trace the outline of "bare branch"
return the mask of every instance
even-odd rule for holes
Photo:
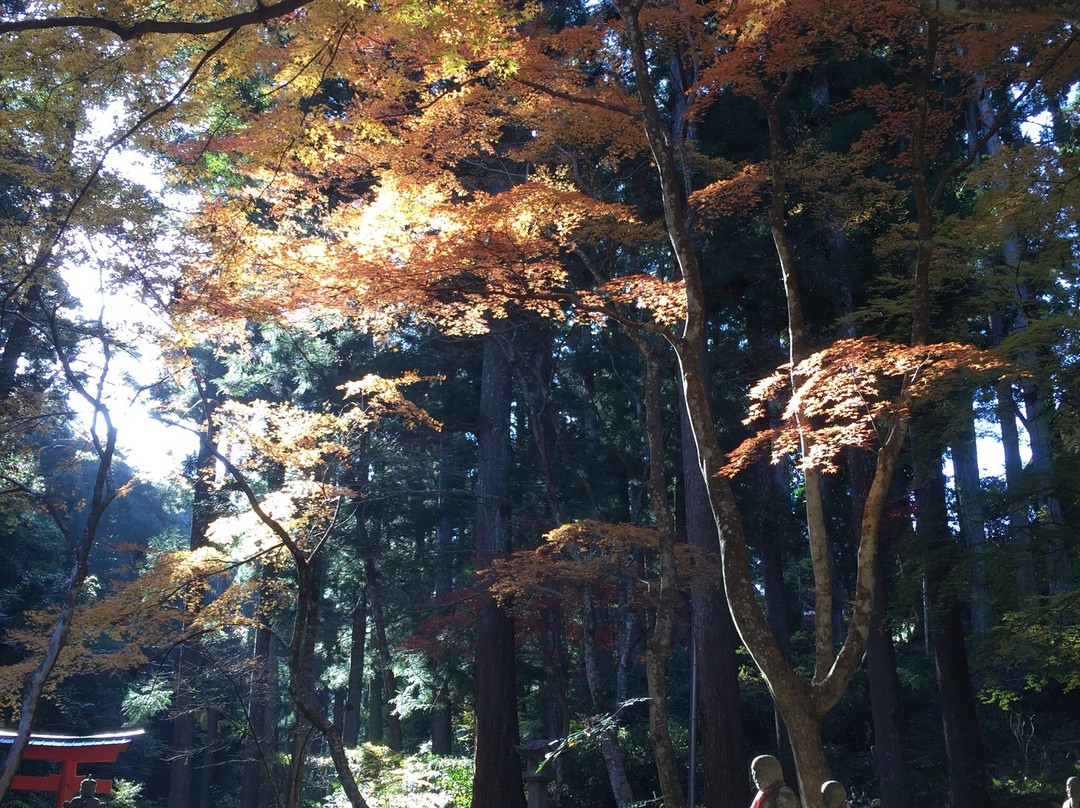
[[[286,15],[308,4],[312,0],[284,0],[266,6],[258,2],[254,10],[203,21],[167,20],[145,20],[128,25],[103,17],[86,15],[34,18],[0,22],[0,34],[68,28],[90,28],[113,33],[120,41],[128,41],[155,34],[179,34],[202,35],[235,30],[248,26],[262,24]]]

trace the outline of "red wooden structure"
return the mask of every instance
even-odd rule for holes
[[[140,730],[84,736],[32,734],[22,756],[22,760],[39,760],[60,762],[60,773],[42,776],[16,775],[11,785],[11,789],[56,791],[57,795],[57,808],[63,808],[63,803],[77,794],[83,775],[77,774],[77,767],[83,763],[110,763],[116,761],[119,753],[127,748],[132,740],[142,735],[144,731]],[[0,729],[0,748],[12,746],[16,733]],[[96,793],[108,794],[113,781],[98,779]]]

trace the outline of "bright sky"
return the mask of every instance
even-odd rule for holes
[[[176,427],[169,427],[150,416],[152,404],[147,393],[138,391],[162,379],[163,370],[157,348],[146,334],[165,325],[157,314],[131,292],[103,292],[104,283],[97,268],[91,265],[66,266],[62,272],[70,290],[81,302],[84,316],[96,318],[100,312],[106,324],[117,331],[121,338],[135,346],[139,355],[117,354],[113,356],[109,377],[112,384],[108,394],[111,415],[118,431],[118,442],[125,460],[147,479],[164,482],[178,478],[182,461],[198,449],[198,441],[189,431]],[[130,150],[111,152],[106,159],[106,167],[159,193],[163,191],[163,179],[150,158]],[[99,132],[109,131],[116,122],[111,110],[103,113],[93,127]],[[174,208],[182,209],[191,205],[182,196],[170,195],[165,201]],[[81,411],[90,412],[84,402],[72,400],[73,405]],[[124,384],[125,377],[131,380],[131,384]]]

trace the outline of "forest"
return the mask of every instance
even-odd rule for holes
[[[112,779],[111,808],[745,808],[756,803],[751,759],[773,754],[803,808],[837,808],[822,784],[839,780],[853,808],[1057,808],[1080,762],[1080,3],[1050,0],[0,0],[0,729],[0,800],[5,808],[47,808],[58,795],[12,787],[50,767],[25,755],[32,735],[145,730],[114,763],[79,772]],[[141,424],[146,415],[195,448],[180,462]]]

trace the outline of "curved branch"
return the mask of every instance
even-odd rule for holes
[[[89,28],[113,33],[120,41],[128,41],[154,34],[179,34],[204,35],[265,23],[290,13],[308,4],[312,0],[281,0],[281,2],[265,5],[258,1],[254,10],[203,21],[168,20],[145,20],[128,25],[104,17],[85,15],[33,18],[17,20],[0,21],[0,34],[68,28]]]
[[[636,120],[642,120],[642,113],[624,105],[604,101],[600,99],[576,95],[550,87],[546,85],[518,76],[513,76],[515,81],[538,92],[573,103],[597,107],[628,116]]]

